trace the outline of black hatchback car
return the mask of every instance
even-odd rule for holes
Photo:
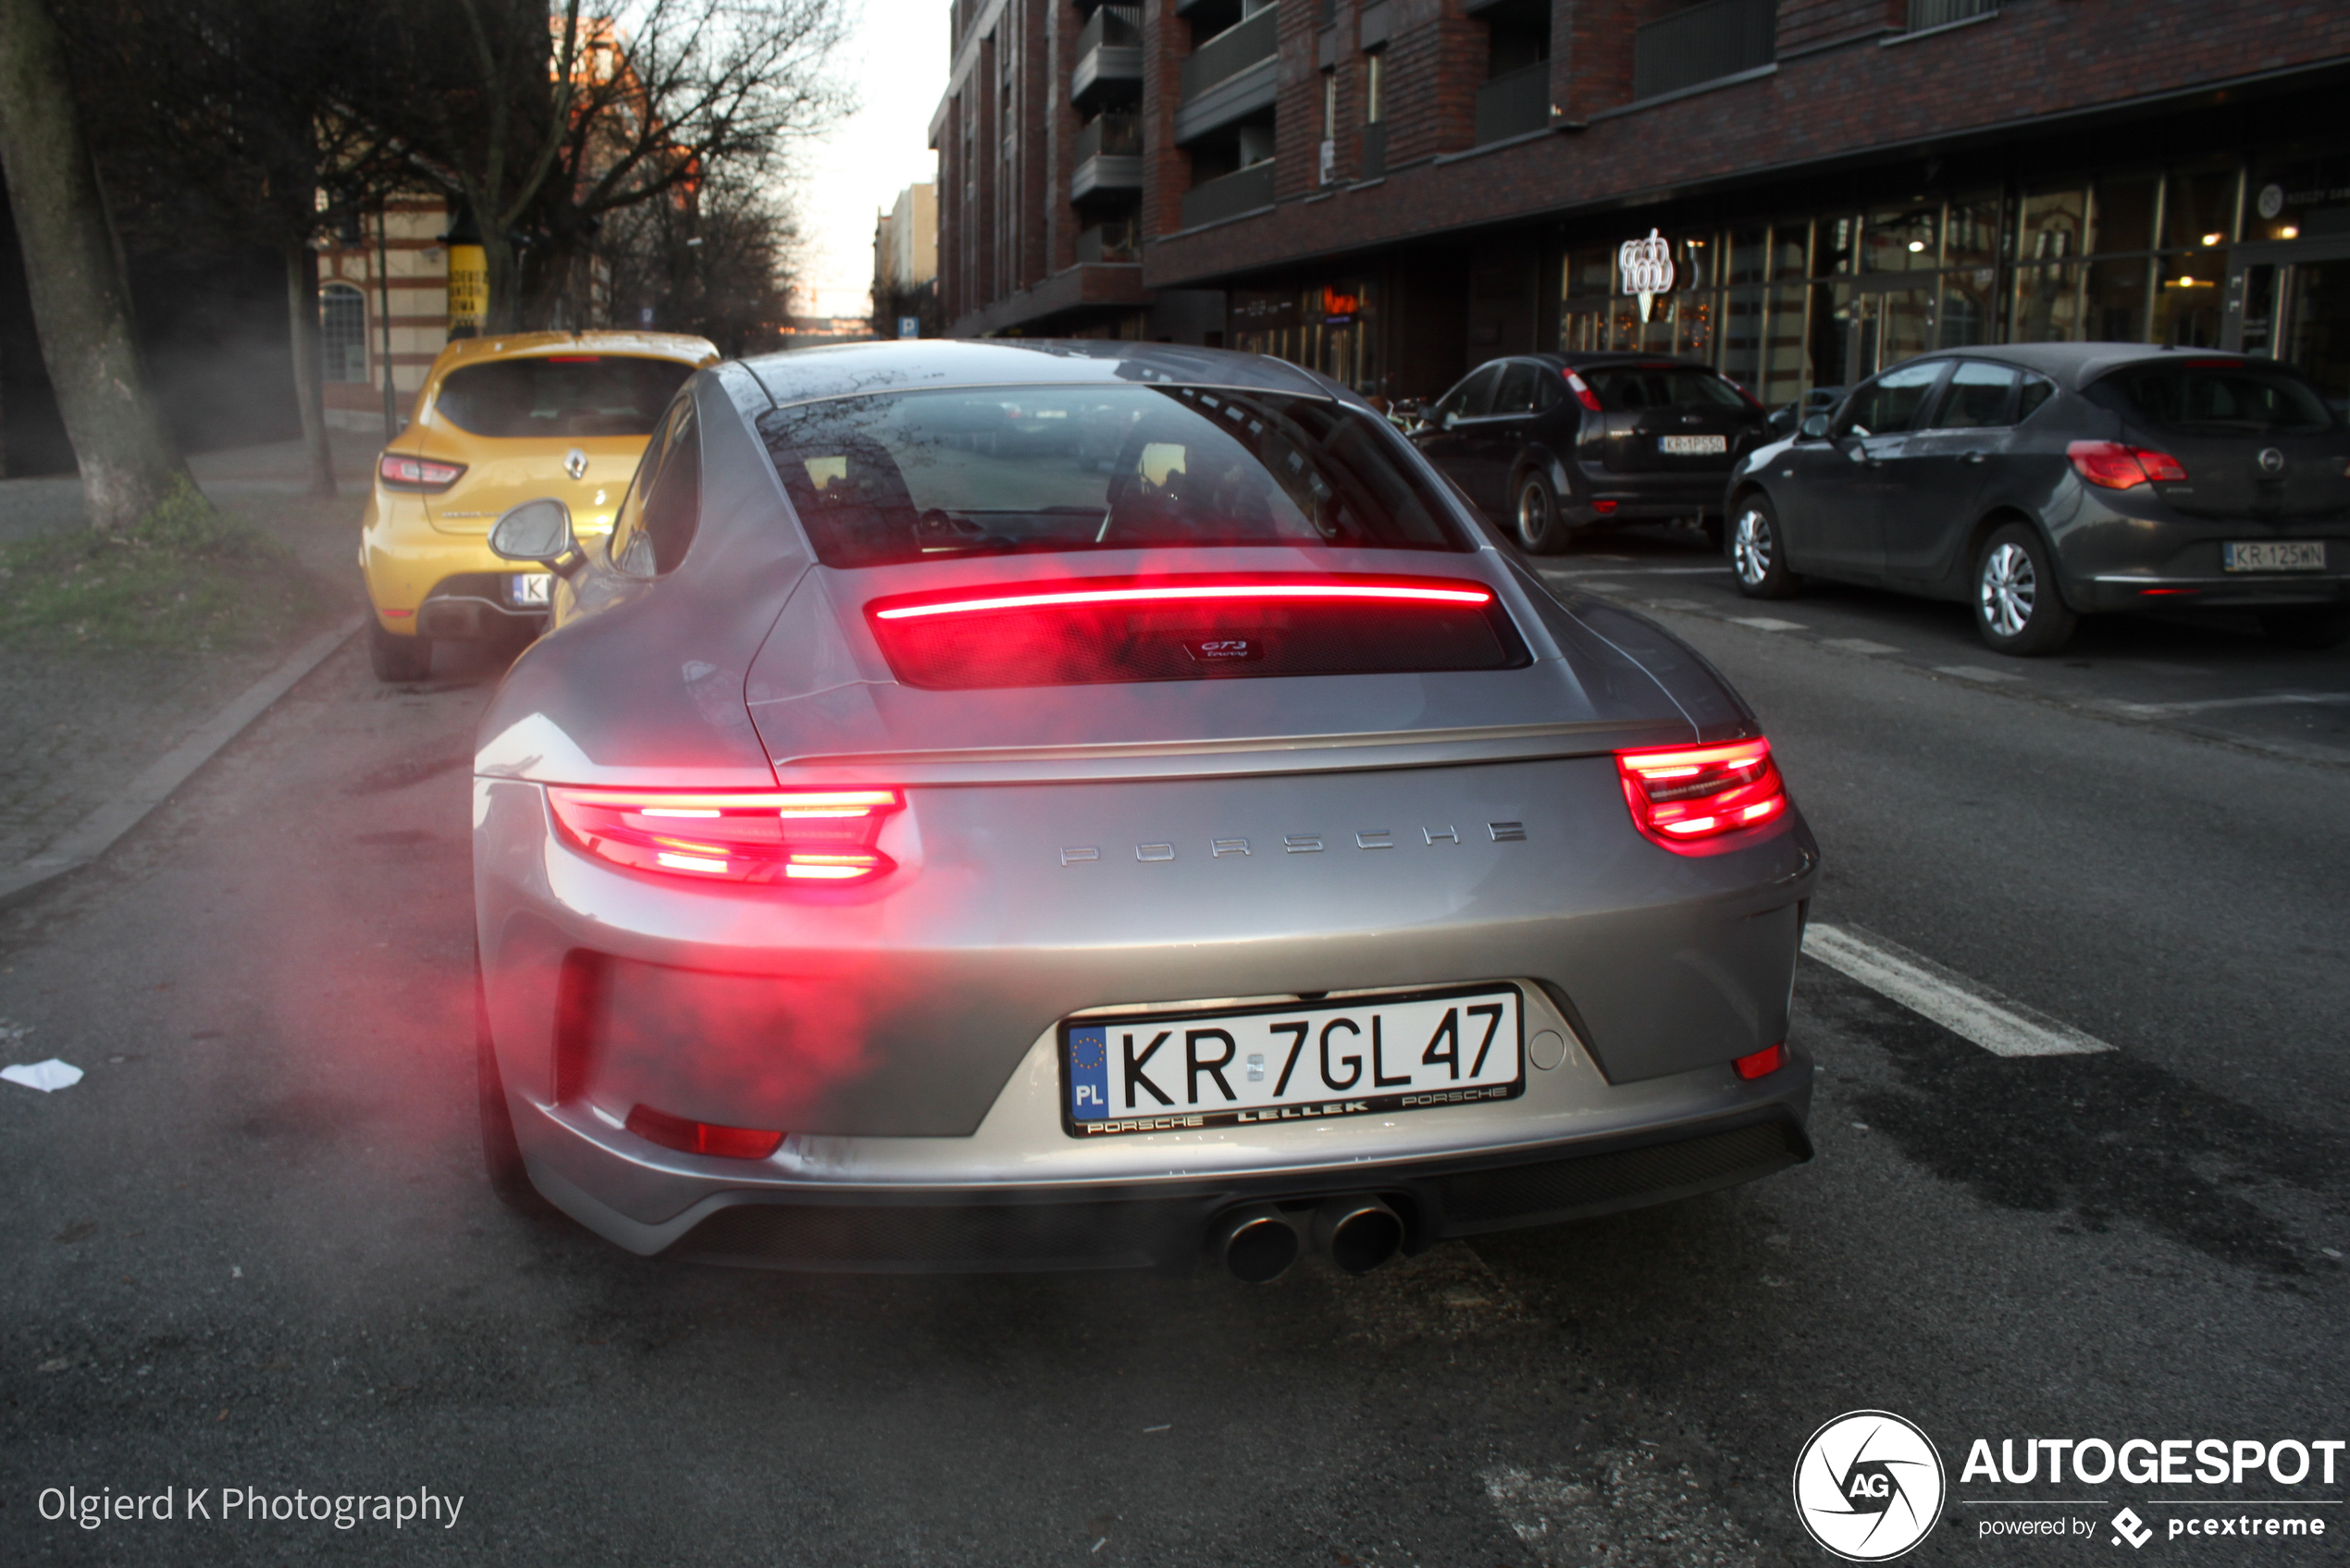
[[[1738,456],[1767,438],[1762,407],[1735,384],[1701,364],[1646,354],[1596,353],[1505,358],[1480,365],[1433,404],[1410,438],[1490,516],[1505,521],[1521,548],[1538,554],[1566,549],[1576,530],[1599,523],[1701,518],[1719,541],[1725,482]]]
[[[1910,360],[1853,389],[1832,415],[1812,415],[1796,436],[1758,449],[1740,463],[1728,488],[1729,553],[1740,591],[1753,598],[1787,597],[1807,574],[1970,602],[1985,643],[1998,652],[2027,657],[2056,651],[2083,613],[2162,607],[2250,610],[2271,637],[2294,647],[2327,648],[2350,638],[2350,427],[2297,373],[2269,361],[2203,351],[2083,342],[1943,350]]]

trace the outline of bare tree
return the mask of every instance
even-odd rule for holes
[[[828,68],[847,28],[842,0],[635,0],[608,16],[583,16],[581,0],[564,0],[551,17],[544,0],[381,0],[350,96],[353,110],[402,142],[419,168],[450,182],[479,224],[489,276],[490,329],[508,329],[545,316],[563,296],[571,267],[612,214],[699,186],[727,166],[758,167],[797,141],[827,128],[851,106],[848,94]]]
[[[84,484],[85,508],[93,528],[121,531],[192,485],[188,470],[152,399],[132,328],[129,296],[56,28],[43,0],[0,0],[0,157],[20,240],[43,353]]]
[[[583,320],[593,311],[588,293],[600,294],[615,324],[641,324],[708,337],[731,357],[772,347],[789,315],[788,283],[798,261],[800,235],[789,207],[756,170],[726,169],[699,185],[644,202],[613,215],[598,235],[592,265],[575,268],[567,314]]]

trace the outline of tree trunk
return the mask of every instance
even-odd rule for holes
[[[484,223],[482,228],[488,297],[483,331],[486,336],[517,331],[521,317],[519,257],[502,225]]]
[[[307,494],[317,497],[334,497],[338,492],[330,441],[324,411],[322,369],[318,339],[318,306],[314,270],[314,253],[306,243],[290,244],[286,253],[288,299],[294,384],[300,409],[308,474]]]
[[[191,482],[188,470],[150,395],[130,318],[128,290],[120,272],[54,21],[42,0],[0,0],[0,154],[23,254],[43,354],[82,476],[88,521],[101,532],[125,529]]]

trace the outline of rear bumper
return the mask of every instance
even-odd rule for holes
[[[1812,1067],[1800,1054],[1743,1105],[1617,1132],[1429,1158],[1110,1183],[829,1188],[810,1184],[719,1187],[662,1224],[645,1224],[607,1202],[564,1161],[529,1157],[531,1179],[551,1202],[592,1230],[634,1253],[736,1266],[822,1272],[934,1273],[1188,1267],[1202,1262],[1205,1242],[1220,1216],[1239,1206],[1269,1204],[1305,1210],[1330,1197],[1377,1194],[1404,1220],[1407,1253],[1444,1241],[1575,1220],[1680,1199],[1767,1177],[1812,1157],[1806,1126]]]
[[[2350,575],[2335,574],[2208,574],[2190,575],[2147,573],[2109,573],[2067,583],[2067,598],[2078,610],[2096,612],[2158,609],[2216,609],[2257,610],[2310,605],[2350,604]]]
[[[1725,463],[1719,470],[1642,475],[1614,472],[1594,463],[1577,463],[1573,495],[1561,498],[1562,512],[1570,523],[1669,520],[1721,512],[1731,467]]]

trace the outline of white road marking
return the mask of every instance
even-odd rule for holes
[[[1625,591],[1623,584],[1614,581],[1583,578],[1568,579],[1570,586],[1588,591],[1602,592],[1618,592]]]
[[[2282,704],[2329,705],[2350,703],[2350,692],[2275,692],[2240,697],[2162,703],[2115,703],[2115,710],[2134,716],[2153,716],[2198,712],[2220,709]]]
[[[1895,647],[1861,638],[1841,638],[1837,639],[1824,639],[1823,646],[1854,653],[1873,656],[1897,653],[1902,650]]]
[[[2003,1056],[2035,1056],[2107,1052],[2113,1046],[1880,937],[1814,921],[1804,930],[1803,952],[1988,1051]]]
[[[1766,632],[1800,631],[1810,629],[1803,623],[1766,617],[1730,617],[1730,623]]]
[[[1935,673],[1979,683],[1998,683],[2019,680],[2020,676],[2003,672],[1973,665],[1935,667]]]

